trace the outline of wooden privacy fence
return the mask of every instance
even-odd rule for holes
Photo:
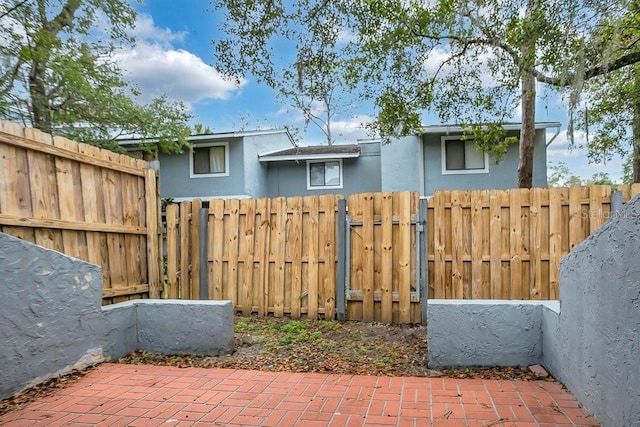
[[[505,299],[559,299],[559,268],[562,257],[606,221],[621,204],[640,192],[640,184],[620,186],[618,192],[612,194],[610,186],[463,191],[437,191],[428,203],[428,260],[429,294],[430,298]]]
[[[149,168],[147,162],[62,138],[54,137],[34,129],[21,127],[6,121],[0,121],[0,231],[101,266],[103,279],[103,304],[138,298],[160,296],[161,248],[159,242],[159,200],[155,170]]]
[[[416,267],[416,225],[419,200],[417,193],[352,194],[346,201],[340,196],[331,195],[266,199],[219,199],[211,201],[204,211],[200,199],[167,206],[166,214],[167,278],[167,294],[169,298],[197,299],[231,299],[237,312],[265,315],[318,318],[413,323],[421,322]]]
[[[215,200],[204,210],[199,199],[167,207],[167,296],[173,298],[230,299],[239,313],[298,317],[303,316],[400,323],[416,323],[425,319],[425,297],[455,299],[557,299],[559,295],[559,269],[561,258],[608,219],[625,202],[640,191],[640,185],[621,186],[614,194],[608,186],[464,191],[438,191],[428,200],[420,200],[417,193],[370,193],[350,195],[345,202],[341,196],[317,196],[267,199]]]

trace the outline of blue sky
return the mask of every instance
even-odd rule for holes
[[[214,11],[209,0],[190,0],[179,2],[172,0],[148,0],[135,6],[139,13],[135,34],[139,40],[135,48],[119,51],[116,58],[129,80],[138,85],[147,99],[166,93],[172,99],[184,102],[194,117],[193,122],[208,126],[215,132],[274,128],[288,125],[300,128],[301,144],[308,145],[322,143],[324,139],[320,133],[311,129],[305,133],[301,114],[277,101],[271,89],[256,82],[251,76],[246,76],[239,86],[221,76],[214,68],[214,49],[212,41],[219,38],[218,24],[223,17],[222,11]],[[549,162],[566,162],[576,175],[587,178],[598,172],[607,172],[613,179],[620,179],[622,168],[622,160],[617,158],[606,164],[589,164],[584,149],[569,150],[566,132],[567,115],[561,101],[553,94],[544,95],[544,90],[540,90],[541,96],[537,104],[536,121],[557,121],[563,124],[560,134],[547,149]],[[338,142],[352,142],[369,136],[359,124],[372,118],[375,111],[363,106],[361,110],[355,110],[350,117],[337,117],[332,128]],[[578,145],[585,140],[585,134],[577,131],[574,136]],[[440,124],[434,117],[424,116],[424,124]],[[514,111],[513,121],[520,121],[519,111]],[[551,128],[548,140],[555,132]]]

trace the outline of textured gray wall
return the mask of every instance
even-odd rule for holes
[[[498,189],[517,188],[517,169],[519,157],[518,145],[514,144],[510,146],[504,159],[498,165],[489,155],[489,173],[442,175],[441,137],[450,135],[444,134],[427,134],[424,138],[425,195],[433,195],[435,190]],[[547,187],[546,164],[546,129],[537,129],[536,134],[536,144],[534,153],[533,182],[534,187]],[[517,136],[520,132],[510,131],[507,136]]]
[[[159,158],[160,164],[160,173],[159,171],[161,198],[176,198],[180,197],[191,198],[200,198],[230,195],[244,195],[244,163],[242,142],[240,138],[231,138],[227,140],[214,140],[210,142],[229,142],[229,177],[190,178],[190,161],[191,151],[186,151],[181,154],[160,154]],[[202,144],[206,141],[198,141]]]
[[[102,338],[104,334],[104,326],[100,308],[102,293],[102,279],[99,267],[35,245],[0,232],[0,344],[0,398],[4,398],[32,384],[36,384],[54,376],[95,364],[103,360],[102,349]]]
[[[561,262],[560,275],[560,315],[558,321],[556,347],[550,347],[545,356],[554,375],[559,378],[597,419],[605,426],[639,425],[640,415],[640,197],[636,197],[588,238],[573,249]]]
[[[394,141],[381,147],[381,167],[382,171],[381,184],[381,189],[386,192],[393,191],[420,191],[420,177],[422,176],[420,172],[420,160],[419,155],[420,151],[421,137],[417,136],[409,136]]]
[[[193,301],[171,300],[142,300],[137,302],[137,329],[138,349],[145,350],[156,353],[169,354],[217,355],[229,353],[233,350],[234,342],[234,317],[231,301]]]
[[[369,148],[360,157],[343,159],[343,189],[329,189],[307,190],[307,172],[306,159],[298,162],[273,162],[269,164],[268,181],[268,197],[276,197],[281,196],[285,197],[330,194],[341,194],[346,195],[367,192],[378,192],[381,188],[380,152]]]
[[[106,330],[104,340],[103,352],[106,359],[113,360],[129,354],[138,349],[137,332],[137,324],[136,301],[125,302],[104,306],[102,310]]]
[[[258,155],[267,152],[279,149],[287,149],[293,146],[286,133],[276,133],[278,134],[254,135],[248,136],[244,138],[243,148],[244,170],[244,194],[254,198],[269,197],[268,168],[268,164],[259,162]]]
[[[435,299],[428,302],[428,358],[430,367],[471,366],[513,366],[535,364],[541,361],[543,348],[542,335],[542,303],[526,301],[463,300],[441,300]]]
[[[8,397],[21,390],[56,376],[128,354],[137,349],[166,354],[217,355],[232,352],[234,343],[234,318],[231,301],[137,300],[101,307],[102,293],[102,277],[99,267],[13,237],[0,232],[0,340],[0,399]]]

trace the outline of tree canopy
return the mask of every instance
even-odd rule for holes
[[[131,137],[159,139],[159,148],[164,151],[181,151],[190,132],[187,122],[191,118],[182,104],[169,101],[166,97],[156,98],[146,105],[135,102],[140,90],[127,84],[122,77],[122,72],[111,58],[116,48],[132,44],[131,29],[135,21],[136,13],[126,0],[33,0],[33,1],[0,2],[0,117],[34,127],[48,133],[112,149],[118,149],[116,138]]]
[[[313,124],[323,131],[329,146],[334,142],[331,125],[337,112],[344,114],[348,112],[349,106],[341,96],[345,92],[344,81],[344,43],[340,20],[344,11],[340,2],[318,2],[306,0],[286,3],[269,1],[217,0],[215,5],[226,10],[227,15],[221,28],[229,37],[214,41],[217,67],[225,74],[239,77],[248,72],[274,89],[279,99],[302,112],[306,125]]]
[[[478,148],[492,153],[499,159],[513,140],[505,139],[501,125],[513,119],[515,110],[522,109],[522,118],[519,184],[524,187],[531,186],[534,137],[536,82],[546,84],[566,94],[568,110],[572,111],[578,105],[585,81],[613,72],[640,61],[640,43],[630,42],[619,35],[630,13],[630,0],[437,0],[432,2],[416,1],[377,0],[364,2],[349,0],[259,1],[217,0],[227,11],[229,38],[218,43],[218,59],[227,54],[227,62],[222,62],[223,71],[239,74],[252,73],[272,85],[270,79],[282,67],[278,41],[286,38],[302,46],[301,40],[321,39],[335,53],[340,72],[338,76],[346,87],[364,99],[372,99],[377,109],[377,119],[371,127],[384,137],[421,132],[423,112],[433,112],[441,121],[461,125],[473,134]]]

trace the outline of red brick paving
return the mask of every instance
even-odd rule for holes
[[[105,363],[92,370],[77,383],[31,403],[20,409],[0,416],[0,425],[15,426],[45,425],[50,426],[219,426],[364,426],[543,426],[547,425],[572,426],[598,426],[597,421],[566,391],[558,383],[467,379],[385,377],[263,372],[225,369],[180,368],[143,365],[126,365]]]

